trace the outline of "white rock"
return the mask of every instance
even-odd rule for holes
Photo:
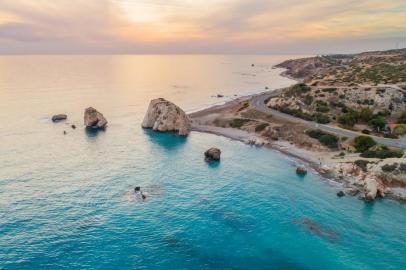
[[[142,123],[142,128],[151,128],[156,131],[166,132],[169,131],[176,131],[180,135],[185,136],[189,134],[191,127],[191,122],[189,118],[184,111],[174,104],[173,103],[162,98],[158,98],[151,101],[149,105],[148,110],[146,114]]]
[[[364,185],[365,199],[366,201],[370,201],[375,199],[378,191],[378,184],[376,180],[372,178],[367,178]]]

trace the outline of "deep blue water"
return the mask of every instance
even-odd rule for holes
[[[40,78],[46,78],[48,87],[35,80],[32,87],[27,81],[32,73],[4,74],[13,59],[0,60],[3,76],[0,81],[1,97],[7,101],[0,111],[0,269],[406,269],[406,205],[383,199],[367,205],[353,197],[338,198],[335,194],[338,188],[315,174],[309,174],[303,178],[295,175],[295,162],[275,151],[246,145],[217,136],[193,132],[186,138],[141,129],[140,124],[150,96],[140,99],[141,94],[132,94],[118,86],[115,74],[126,66],[103,69],[94,75],[94,70],[83,75],[84,66],[64,72],[67,59],[41,59],[43,72]],[[104,113],[110,122],[106,132],[88,133],[81,126],[85,104],[93,105]],[[170,98],[191,109],[199,104],[193,97],[193,87],[179,94],[176,87],[170,92],[161,91],[173,83],[164,83],[153,94]],[[212,145],[222,149],[222,162],[210,164],[204,161],[203,152]],[[79,126],[73,131],[66,122],[55,124],[48,120],[52,113],[66,112],[69,116],[68,122]],[[236,62],[237,71],[262,57],[242,58],[226,60]],[[136,198],[132,191],[135,186],[140,186],[149,194],[145,201]],[[129,85],[126,81],[127,89],[141,87],[143,83]],[[212,58],[213,63],[224,63],[224,58]],[[273,84],[256,78],[258,84]],[[247,81],[243,78],[238,84],[243,88]],[[27,63],[15,69],[23,71]],[[225,91],[225,82],[218,86]],[[201,76],[209,77],[211,70]],[[203,103],[211,101],[207,92],[207,99]],[[227,91],[237,91],[234,86]],[[224,73],[232,73],[228,67]],[[51,70],[56,73],[48,77]],[[175,76],[177,82],[183,80]]]

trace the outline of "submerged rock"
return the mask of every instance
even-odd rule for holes
[[[146,114],[142,123],[142,128],[151,128],[155,131],[159,131],[164,132],[173,131],[178,132],[179,135],[186,136],[190,133],[191,126],[191,122],[189,118],[184,111],[177,106],[173,103],[162,98],[158,98],[151,101],[149,105],[148,110]]]
[[[205,158],[208,160],[214,160],[219,161],[220,159],[221,153],[220,149],[216,148],[211,148],[207,150],[204,154],[205,154]]]
[[[306,175],[307,173],[307,169],[303,166],[298,166],[296,169],[296,174],[301,175]]]
[[[84,123],[86,127],[91,128],[100,129],[104,129],[106,126],[108,122],[107,121],[102,114],[95,109],[91,107],[90,107],[86,109],[84,115]]]
[[[67,119],[67,115],[65,114],[59,114],[52,116],[52,121],[55,122],[65,120]]]
[[[345,196],[345,195],[344,191],[340,190],[341,191],[338,191],[336,195],[339,197],[341,197]]]

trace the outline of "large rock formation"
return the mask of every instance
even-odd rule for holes
[[[142,125],[143,128],[151,128],[155,131],[165,132],[170,131],[174,131],[183,136],[187,136],[189,134],[191,127],[191,122],[189,118],[184,111],[174,104],[173,103],[162,98],[158,98],[151,101],[147,112],[144,118]]]
[[[207,150],[204,154],[205,154],[205,158],[208,160],[216,160],[216,161],[220,160],[221,153],[220,149],[216,148],[211,148]]]
[[[100,129],[104,129],[106,126],[108,122],[107,121],[102,114],[95,109],[91,107],[90,107],[86,109],[84,115],[84,123],[86,127],[91,128]]]

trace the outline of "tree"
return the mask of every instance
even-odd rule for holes
[[[403,111],[400,116],[398,120],[398,123],[401,124],[406,124],[406,111]]]
[[[373,111],[369,108],[366,107],[366,108],[361,109],[360,114],[359,112],[359,117],[362,121],[366,122],[370,121],[373,117]]]
[[[368,125],[375,129],[375,130],[380,131],[385,128],[386,124],[386,122],[384,118],[382,117],[372,118],[368,123]]]
[[[376,145],[376,142],[371,137],[367,136],[359,136],[354,139],[354,147],[356,148],[357,152],[361,152],[361,153],[366,151],[370,148]]]

